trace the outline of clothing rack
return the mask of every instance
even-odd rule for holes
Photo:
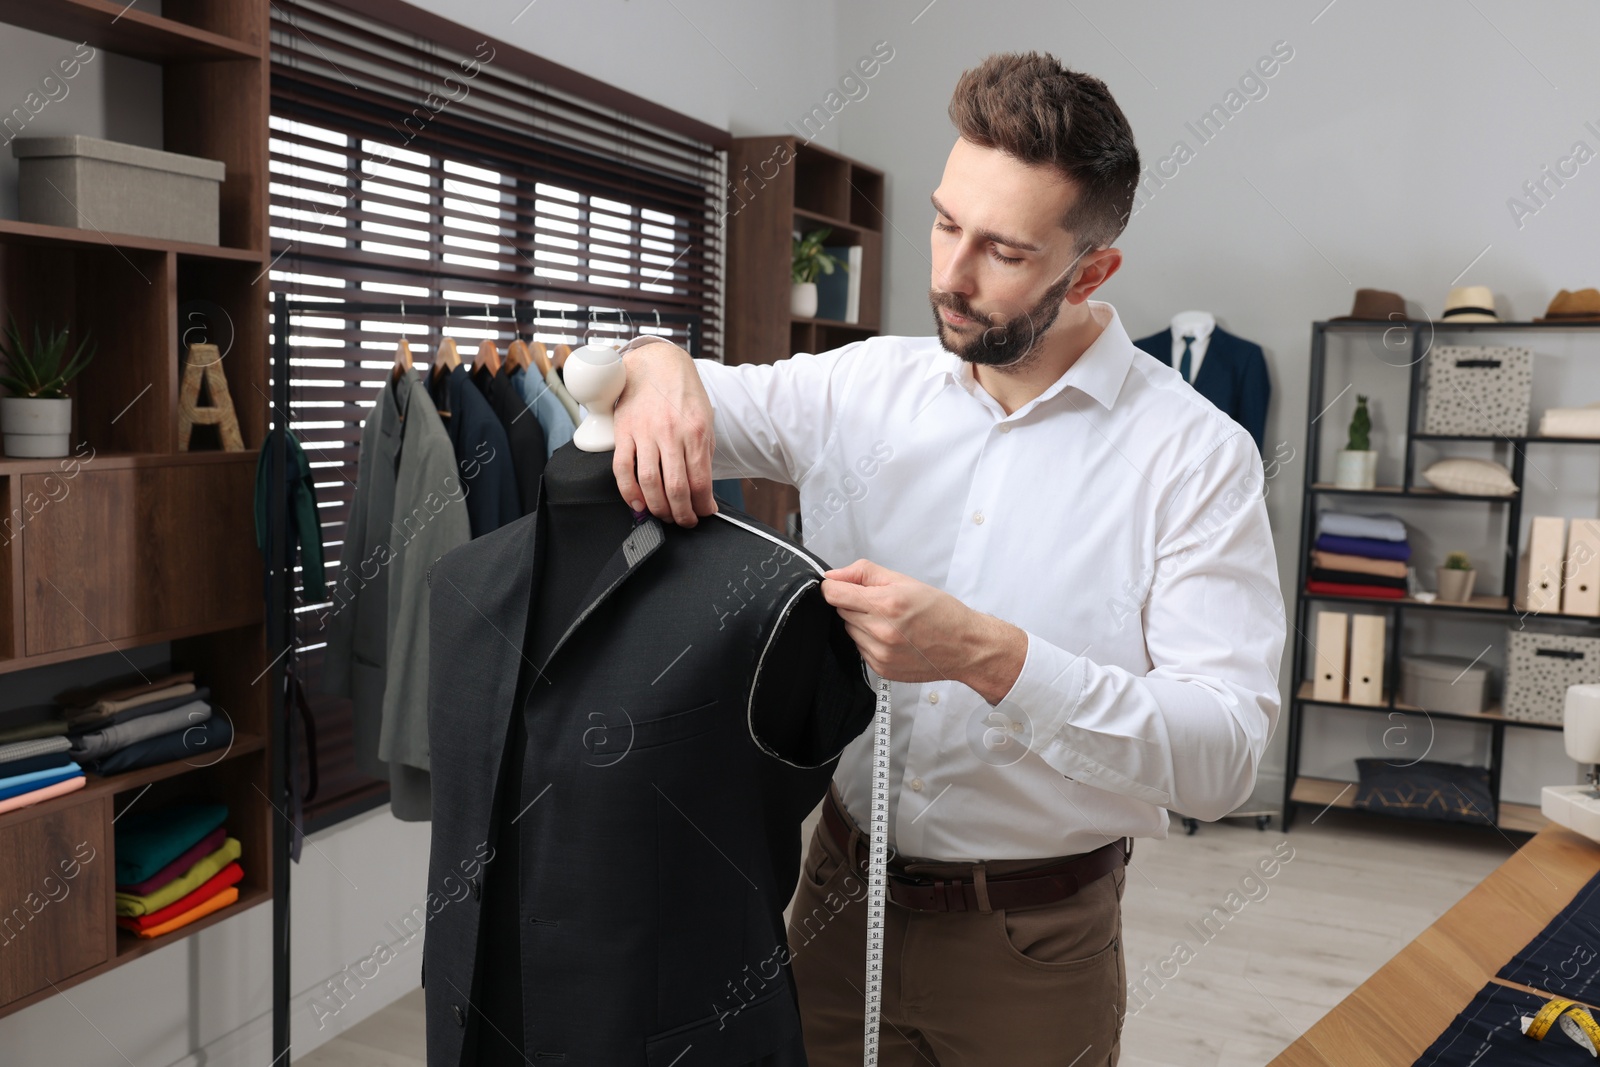
[[[468,327],[474,321],[513,321],[517,336],[532,335],[535,319],[570,320],[582,335],[585,326],[617,321],[632,333],[650,326],[686,326],[688,343],[682,346],[693,356],[702,351],[703,323],[700,314],[652,311],[635,315],[624,310],[605,312],[545,308],[517,300],[484,306],[468,302],[346,301],[305,300],[272,293],[272,428],[285,430],[277,436],[278,446],[269,457],[268,527],[262,554],[268,577],[267,636],[272,675],[269,733],[271,749],[270,785],[272,802],[280,814],[292,812],[289,733],[290,695],[288,690],[290,649],[297,637],[293,588],[294,559],[287,527],[288,431],[292,429],[290,386],[291,369],[290,326],[300,316],[384,315],[408,318],[459,320]],[[287,1067],[290,1031],[290,894],[291,830],[287,815],[272,822],[273,880],[272,1067]]]

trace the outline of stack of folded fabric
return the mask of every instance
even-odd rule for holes
[[[95,690],[77,690],[57,695],[73,755],[87,769],[103,776],[174,760],[221,755],[232,739],[232,726],[225,715],[213,715],[209,687],[194,685],[192,671]]]
[[[1399,599],[1407,596],[1406,565],[1411,553],[1406,527],[1400,519],[1389,515],[1363,515],[1325,511],[1318,515],[1318,535],[1315,541],[1306,592],[1323,595]]]
[[[70,742],[65,735],[53,733],[0,744],[0,812],[14,810],[82,788],[87,783],[83,770],[70,754]],[[47,704],[4,713],[0,721],[15,723],[50,716],[51,709]]]
[[[221,803],[191,803],[139,815],[120,817],[114,831],[116,863],[116,909],[118,925],[142,938],[153,938],[171,932],[238,901],[238,884],[242,877],[240,840],[227,835],[224,824],[229,809]]]

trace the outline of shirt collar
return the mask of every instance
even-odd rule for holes
[[[1091,397],[1108,410],[1112,408],[1132,364],[1136,349],[1127,334],[1114,307],[1107,302],[1090,300],[1087,304],[1092,315],[1102,326],[1101,333],[1067,371],[1035,398],[1012,415],[1017,415],[1049,399],[1068,386]],[[946,373],[953,381],[970,383],[976,388],[971,366],[941,345],[925,371],[925,379]]]

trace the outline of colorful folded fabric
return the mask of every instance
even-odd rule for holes
[[[1306,591],[1312,594],[1347,597],[1364,597],[1386,599],[1402,599],[1406,597],[1406,590],[1363,584],[1351,584],[1324,582],[1309,579],[1306,584]]]
[[[241,844],[237,838],[228,837],[223,846],[195,863],[181,876],[168,882],[152,893],[139,895],[118,891],[115,895],[116,914],[123,916],[139,916],[159,910],[193,891],[216,874],[231,861],[238,859],[241,853]]]
[[[146,896],[186,873],[195,863],[224,846],[227,835],[225,827],[218,826],[193,846],[149,878],[139,883],[116,886],[116,891],[135,896]]]
[[[1318,516],[1318,532],[1340,536],[1402,542],[1407,541],[1408,537],[1405,525],[1399,518],[1388,514],[1372,515],[1357,514],[1334,511],[1323,511]]]
[[[64,752],[71,748],[71,741],[64,736],[51,736],[0,745],[0,765],[35,756]]]
[[[145,929],[162,924],[185,913],[204,901],[242,880],[242,868],[237,861],[230,863],[192,892],[160,910],[135,917],[119,917],[116,922],[131,930]]]
[[[0,779],[0,800],[23,794],[52,784],[65,778],[83,773],[80,767],[77,763],[70,763],[67,767],[36,771],[12,776]]]
[[[1342,584],[1369,585],[1390,588],[1407,589],[1407,579],[1351,571],[1317,568],[1312,568],[1310,578],[1319,582]]]
[[[0,813],[8,812],[75,791],[84,787],[87,781],[85,776],[81,774],[62,780],[48,786],[15,796],[0,801]]]
[[[201,724],[212,716],[212,707],[204,701],[194,701],[159,713],[143,716],[94,731],[73,735],[71,744],[74,755],[86,759],[98,759],[143,740]]]
[[[58,752],[0,764],[0,775],[11,776],[29,773],[33,771],[59,768],[75,763],[69,752]]]
[[[151,811],[120,815],[114,826],[115,880],[118,885],[143,883],[226,821],[228,805],[212,802],[188,803]]]
[[[1404,562],[1409,560],[1411,552],[1409,543],[1362,538],[1353,538],[1321,533],[1316,539],[1314,547],[1319,550],[1378,559],[1398,560]]]
[[[178,929],[221,909],[237,901],[239,896],[238,888],[234,886],[226,889],[179,916],[159,925],[135,931],[140,938],[155,938]],[[119,924],[124,924],[125,920],[118,919]]]
[[[41,704],[19,707],[0,712],[0,744],[5,744],[65,734],[66,724],[53,705]]]
[[[136,698],[130,701],[100,702],[86,709],[64,710],[63,715],[73,732],[94,729],[172,708],[191,701],[208,699],[209,688],[184,684],[159,691],[148,698]]]
[[[56,704],[66,708],[77,708],[89,705],[101,700],[122,700],[195,680],[192,670],[164,674],[153,678],[139,675],[136,681],[129,676],[86,687],[75,687],[56,694]]]
[[[85,770],[104,776],[177,760],[185,760],[197,767],[207,766],[221,758],[227,751],[233,739],[232,725],[225,715],[215,715],[197,724],[140,741],[102,757],[84,761]]]
[[[1353,555],[1319,551],[1313,551],[1312,556],[1313,566],[1321,568],[1355,572],[1367,575],[1378,575],[1394,578],[1405,578],[1407,570],[1405,562],[1394,560],[1374,559]]]

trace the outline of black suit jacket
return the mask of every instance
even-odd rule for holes
[[[435,377],[430,370],[428,387],[453,446],[463,486],[472,537],[477,538],[517,518],[522,514],[510,442],[490,403],[472,383],[467,369],[459,365]]]
[[[1211,336],[1192,387],[1251,433],[1259,451],[1263,450],[1265,425],[1271,389],[1263,351],[1259,345],[1231,334],[1216,325]],[[1172,365],[1172,332],[1170,328],[1138,340],[1133,343],[1168,366]]]
[[[806,1062],[782,916],[799,876],[799,825],[826,793],[839,752],[871,723],[875,699],[860,655],[819,588],[824,561],[726,506],[691,530],[646,519],[616,549],[544,663],[527,663],[522,651],[535,593],[538,510],[444,555],[430,570],[429,728],[433,806],[424,979],[429,1067],[458,1067],[471,1024],[485,873],[501,819],[517,818],[520,892],[514,929],[482,930],[482,935],[520,940],[526,1061],[605,1064],[609,1067],[802,1067]],[[527,700],[524,783],[517,805],[495,803],[509,723]]]
[[[547,457],[546,436],[533,411],[524,403],[518,390],[510,378],[510,364],[502,363],[496,374],[489,375],[486,368],[475,368],[471,376],[473,382],[487,400],[506,433],[518,491],[518,514],[523,515],[533,511]]]

